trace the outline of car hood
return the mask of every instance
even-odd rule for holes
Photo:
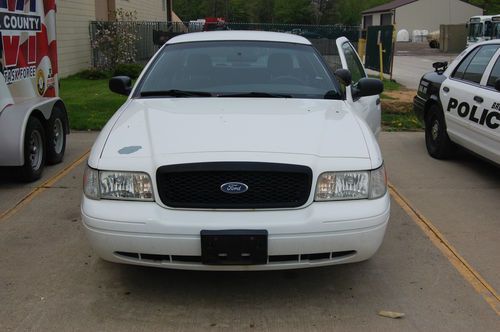
[[[128,101],[122,113],[112,128],[100,158],[135,157],[156,157],[180,154],[213,153],[227,152],[301,154],[322,157],[369,158],[369,152],[357,117],[346,106],[345,101],[335,100],[251,98],[154,98],[150,99],[132,99]]]

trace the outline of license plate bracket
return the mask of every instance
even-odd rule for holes
[[[267,230],[201,230],[200,235],[201,239],[202,263],[209,265],[247,265],[266,264],[268,252],[268,234]]]

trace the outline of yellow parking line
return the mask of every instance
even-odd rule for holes
[[[496,313],[500,317],[500,300],[499,296],[493,287],[487,283],[483,277],[466,261],[448,241],[444,236],[433,224],[414,208],[410,204],[407,199],[402,196],[392,184],[388,184],[390,193],[393,198],[422,230],[436,247],[440,250],[467,282],[472,285],[476,292],[480,294]]]
[[[20,210],[24,207],[35,198],[35,197],[54,185],[57,182],[69,173],[84,161],[86,160],[90,152],[90,148],[82,155],[55,175],[49,179],[39,186],[35,188],[29,193],[20,200],[16,205],[11,208],[0,214],[0,222],[1,222],[9,218]]]

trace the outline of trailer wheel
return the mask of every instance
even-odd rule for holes
[[[51,118],[47,121],[47,139],[46,143],[47,153],[47,164],[55,164],[60,163],[63,159],[65,151],[66,141],[66,128],[65,119],[66,119],[62,110],[58,108],[54,108]]]
[[[41,177],[45,163],[45,130],[40,120],[32,116],[28,120],[24,140],[24,165],[20,167],[20,174],[21,180],[28,182],[35,181]]]

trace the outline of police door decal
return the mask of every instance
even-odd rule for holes
[[[447,108],[446,107],[447,112],[456,112],[457,115],[462,118],[483,126],[485,126],[491,129],[496,129],[500,127],[500,113],[498,110],[500,103],[494,103],[490,109],[483,108],[482,110],[476,105],[471,105],[465,101],[461,102],[454,98],[450,98]]]

